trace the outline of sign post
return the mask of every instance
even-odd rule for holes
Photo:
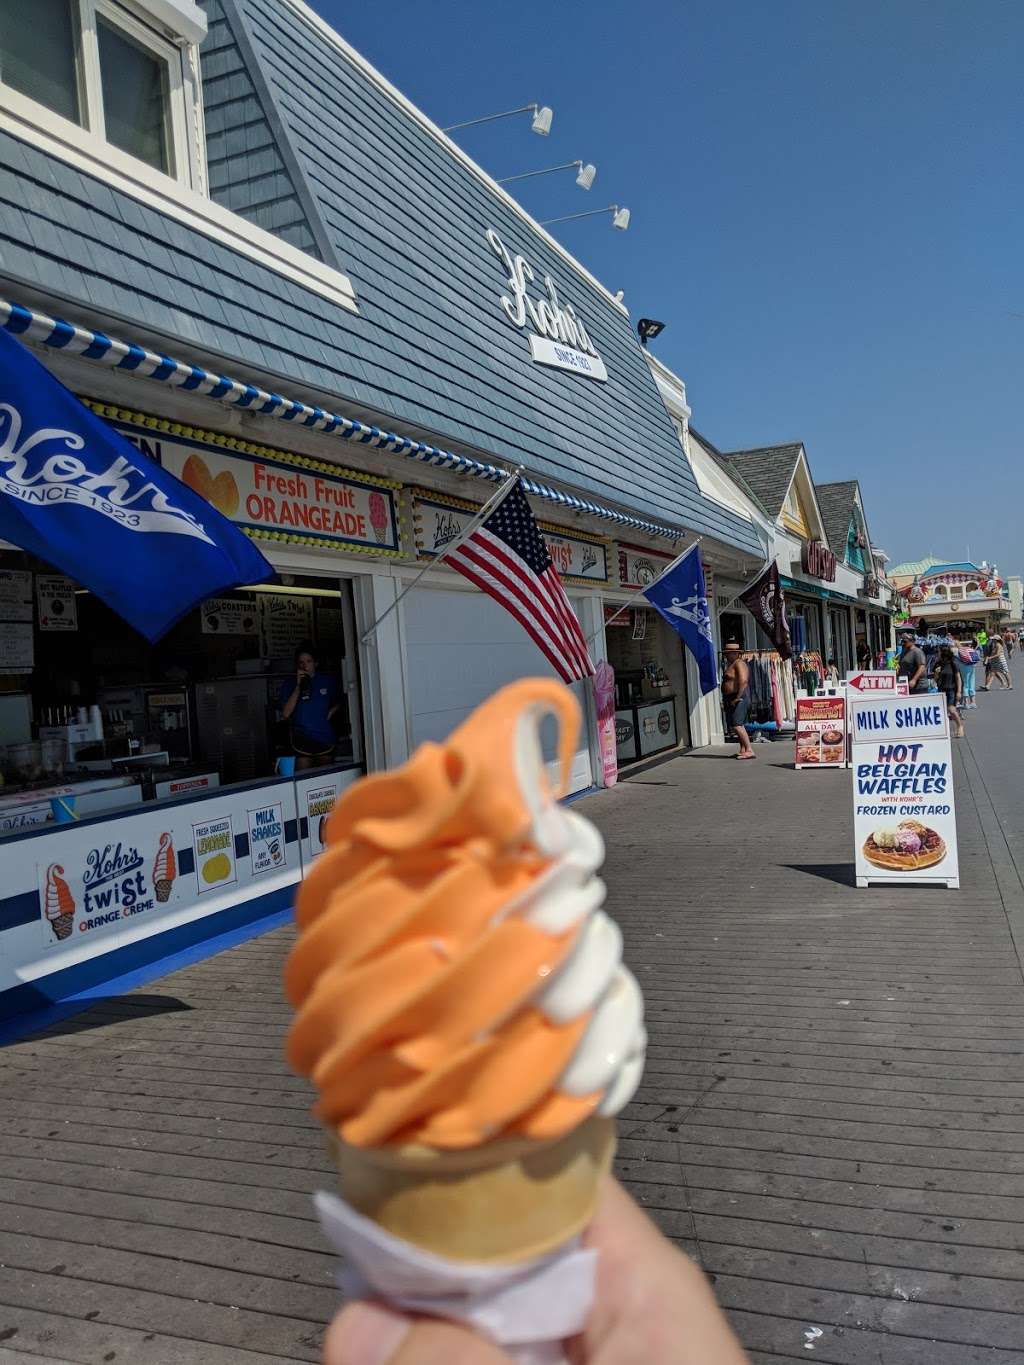
[[[958,855],[948,715],[942,694],[925,694],[903,697],[892,691],[869,697],[849,696],[852,753],[856,886],[923,882],[959,888]]]

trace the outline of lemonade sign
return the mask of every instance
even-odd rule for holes
[[[193,842],[198,888],[200,895],[236,882],[235,850],[232,820],[230,814],[215,819],[193,824]]]

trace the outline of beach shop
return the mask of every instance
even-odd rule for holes
[[[440,738],[501,683],[553,669],[516,620],[441,562],[385,617],[399,594],[516,466],[596,660],[605,656],[604,607],[630,597],[619,567],[644,550],[673,556],[700,535],[752,570],[762,559],[751,525],[701,494],[623,306],[451,141],[299,0],[126,0],[116,5],[47,4],[52,42],[33,44],[6,28],[0,97],[1,322],[101,419],[251,537],[269,559],[274,577],[210,596],[149,646],[83,584],[12,541],[0,557],[0,724],[6,780],[0,837],[0,1009],[18,1010],[120,977],[213,936],[247,932],[284,914],[337,794],[362,772],[402,761],[420,741]],[[324,764],[303,773],[278,772],[289,738],[279,699],[305,641],[337,688],[334,749]],[[132,130],[118,120],[108,71],[124,47],[121,76],[155,101],[152,127]],[[577,791],[602,780],[589,685],[576,684],[586,721],[571,780]]]

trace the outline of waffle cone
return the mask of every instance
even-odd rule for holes
[[[154,884],[155,893],[157,901],[163,903],[169,900],[173,885],[172,881],[168,879],[159,879]]]
[[[549,1143],[511,1137],[464,1151],[438,1151],[419,1145],[371,1149],[351,1147],[331,1132],[329,1140],[338,1171],[341,1194],[350,1205],[391,1234],[422,1249],[448,1258],[479,1263],[513,1263],[544,1255],[584,1229],[594,1215],[600,1179],[609,1171],[615,1148],[614,1121],[595,1114],[568,1135]]]
[[[74,919],[73,913],[67,913],[51,918],[50,923],[57,940],[66,940],[71,934],[73,929]]]

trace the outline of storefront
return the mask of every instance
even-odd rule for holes
[[[0,721],[8,760],[8,826],[0,838],[11,890],[0,901],[0,1010],[66,994],[193,941],[285,911],[337,793],[361,773],[402,762],[419,742],[444,735],[500,684],[553,669],[511,613],[433,558],[511,471],[523,467],[524,487],[596,661],[614,652],[632,705],[657,705],[647,751],[689,742],[686,665],[679,640],[645,609],[626,632],[604,631],[605,610],[628,600],[641,559],[663,564],[699,535],[747,568],[760,560],[760,543],[749,522],[701,494],[623,305],[507,194],[329,28],[300,8],[273,38],[255,29],[237,44],[235,4],[224,0],[213,41],[217,68],[247,72],[255,92],[246,123],[295,175],[275,185],[287,240],[265,230],[257,203],[262,178],[244,150],[232,157],[218,126],[217,174],[158,196],[87,129],[74,159],[37,134],[26,99],[0,148],[0,182],[19,212],[3,221],[33,277],[0,278],[0,321],[98,413],[260,543],[277,572],[273,581],[205,601],[150,650],[88,594],[13,550],[1,569],[31,577],[32,616],[11,616],[0,633],[8,665]],[[332,752],[313,770],[281,771],[297,747],[281,701],[296,680],[294,651],[308,642],[332,685]],[[585,722],[569,785],[576,792],[601,779],[589,684],[576,684]],[[290,73],[287,109],[260,103],[285,66]],[[63,266],[58,278],[33,246],[43,231]],[[424,217],[442,194],[446,213]],[[201,73],[205,49],[188,54]]]
[[[607,657],[616,674],[615,720],[618,763],[623,766],[690,743],[688,694],[684,652],[678,635],[655,610],[647,608],[641,599],[640,604],[625,609],[610,602],[605,607]],[[654,581],[670,562],[670,558],[639,546],[619,543],[618,558],[619,587],[635,593]]]

